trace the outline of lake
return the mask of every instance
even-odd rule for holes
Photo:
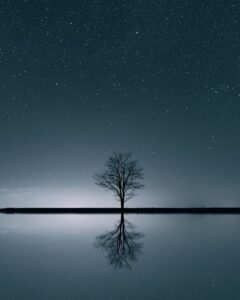
[[[240,215],[125,215],[123,219],[120,215],[2,215],[0,217],[0,257],[1,261],[0,274],[0,300],[8,299],[12,300],[45,299],[57,300],[64,299],[130,299],[182,299],[186,300],[205,299],[240,299],[240,236],[239,232],[240,224]]]

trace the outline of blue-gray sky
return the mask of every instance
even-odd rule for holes
[[[239,139],[240,115],[240,2],[235,0],[199,1],[108,0],[80,1],[26,0],[14,1],[2,0],[0,4],[0,133],[1,140],[0,155],[0,182],[2,203],[14,203],[13,199],[26,199],[26,192],[29,196],[28,204],[39,203],[52,204],[59,195],[65,195],[60,203],[69,203],[111,205],[110,196],[93,185],[92,174],[102,167],[108,155],[115,151],[131,151],[144,168],[146,188],[133,203],[144,205],[229,205],[240,204],[240,144]],[[73,190],[78,190],[73,201],[68,201]]]

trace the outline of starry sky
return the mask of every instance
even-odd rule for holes
[[[43,200],[49,204],[61,197],[63,203],[86,205],[112,206],[112,196],[94,186],[92,175],[102,167],[108,155],[115,151],[132,151],[144,169],[146,189],[131,203],[141,205],[240,205],[240,143],[239,139],[240,119],[240,3],[236,0],[199,1],[155,0],[82,0],[1,0],[0,5],[0,165],[0,191],[1,205],[13,199],[28,199],[28,204],[33,205],[34,199]]]

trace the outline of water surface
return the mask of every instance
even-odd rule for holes
[[[120,215],[0,215],[0,257],[1,261],[0,276],[0,299],[26,300],[31,299],[120,299],[223,299],[240,299],[240,255],[240,217],[235,215],[125,215],[123,227]]]

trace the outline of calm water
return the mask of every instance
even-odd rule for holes
[[[11,299],[15,300],[24,299],[58,299],[159,299],[240,299],[240,216],[221,215],[217,216],[179,215],[156,215],[152,216],[136,215],[125,216],[125,221],[119,215],[64,215],[0,215],[0,255],[1,259],[0,276],[0,300]]]

